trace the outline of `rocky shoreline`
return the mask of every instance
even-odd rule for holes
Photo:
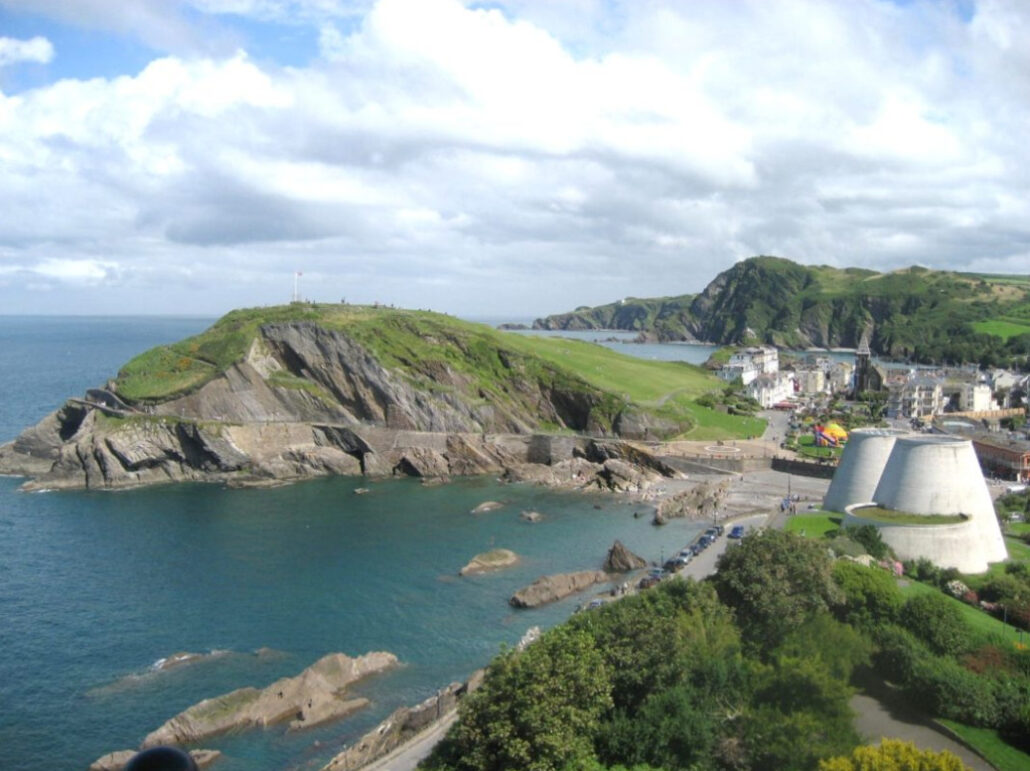
[[[496,475],[507,481],[520,481],[574,489],[641,493],[661,478],[674,478],[680,475],[651,452],[622,439],[534,434],[481,434],[401,430],[369,425],[344,426],[323,423],[279,422],[228,423],[142,415],[111,417],[110,408],[78,401],[71,401],[24,432],[13,441],[0,447],[0,473],[30,477],[21,488],[27,491],[51,489],[121,489],[182,481],[221,483],[234,486],[266,486],[331,475],[362,476],[370,479],[406,476],[433,482],[466,475]]]

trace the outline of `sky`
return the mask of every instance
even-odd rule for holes
[[[1030,273],[1030,4],[1022,0],[416,0],[0,0],[0,314],[172,314],[217,316],[233,308],[289,302],[297,272],[300,295],[315,301],[379,302],[473,317],[518,320],[618,299],[694,293],[740,259],[767,253],[806,263],[890,270],[912,265],[996,273]]]

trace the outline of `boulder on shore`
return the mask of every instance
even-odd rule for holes
[[[459,571],[459,575],[463,576],[499,570],[517,564],[519,560],[518,555],[507,549],[495,549],[477,555]]]
[[[552,575],[539,578],[532,584],[516,592],[509,601],[513,607],[532,608],[558,600],[587,588],[592,585],[609,580],[605,571],[595,570]]]
[[[311,726],[344,716],[367,705],[368,699],[345,699],[345,688],[353,682],[391,667],[398,663],[395,655],[385,652],[372,652],[354,659],[341,653],[327,655],[295,677],[280,679],[263,689],[243,688],[218,697],[201,701],[171,719],[144,739],[143,747],[192,743],[227,731],[266,726],[291,719],[290,729]]]
[[[607,572],[626,572],[644,568],[647,564],[645,560],[627,549],[620,540],[616,540],[607,555],[603,568]]]

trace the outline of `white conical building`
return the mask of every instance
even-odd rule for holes
[[[873,500],[875,491],[897,438],[911,434],[903,430],[870,428],[862,428],[851,431],[839,464],[824,498],[823,506],[825,510],[843,513],[848,506],[858,503],[866,503]]]
[[[942,567],[953,567],[965,573],[986,572],[990,563],[1007,559],[1007,553],[990,496],[971,442],[957,437],[871,430],[858,430],[853,432],[824,501],[824,509],[846,512],[844,527],[871,523],[878,528],[885,542],[903,559],[927,558]],[[963,515],[964,521],[948,524],[903,525],[861,516],[862,506],[874,506],[914,515]]]

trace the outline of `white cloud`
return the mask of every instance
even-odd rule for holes
[[[45,37],[37,36],[27,40],[22,40],[6,37],[0,37],[0,67],[22,62],[47,63],[53,59],[54,51],[52,44]]]
[[[741,256],[768,252],[807,261],[886,268],[917,262],[943,267],[1019,265],[1029,251],[1030,154],[1021,138],[1030,115],[1030,78],[1027,6],[1014,2],[980,2],[968,23],[947,4],[741,0],[713,3],[512,0],[490,9],[449,0],[381,0],[354,24],[363,2],[246,0],[189,0],[203,14],[313,25],[321,54],[310,66],[282,68],[222,45],[216,55],[180,5],[142,0],[131,13],[99,0],[41,2],[71,24],[88,12],[113,11],[109,25],[154,31],[160,19],[171,18],[194,54],[159,57],[135,76],[57,83],[0,99],[0,246],[13,264],[33,265],[36,276],[138,293],[178,287],[195,299],[197,284],[224,291],[223,305],[281,299],[280,278],[302,268],[313,292],[475,312],[501,308],[535,314],[622,296],[694,291]]]

